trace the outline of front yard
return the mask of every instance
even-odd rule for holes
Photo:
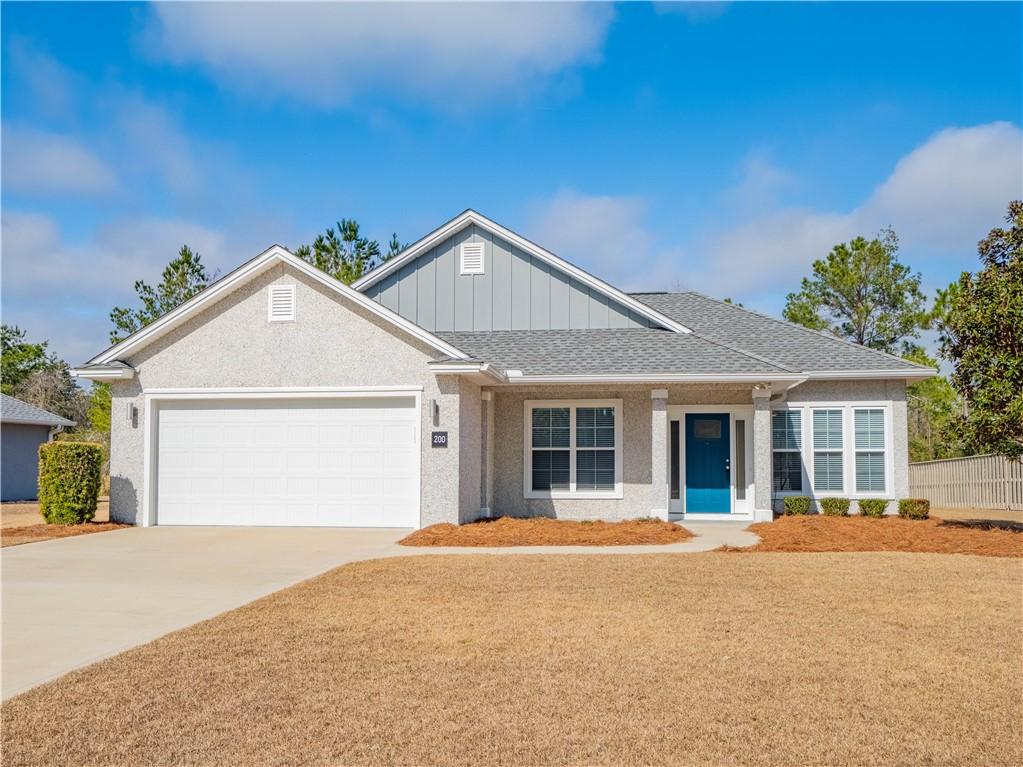
[[[433,556],[387,559],[350,565],[30,691],[3,706],[4,765],[623,764],[750,765],[1009,765],[1023,762],[1023,676],[1019,674],[1023,575],[1017,559],[901,553],[706,555]]]
[[[39,502],[17,502],[0,504],[0,546],[4,547],[40,541],[119,529],[127,526],[121,524],[109,522],[109,500],[103,497],[98,503],[95,517],[91,522],[79,525],[54,525],[46,524],[39,511]]]

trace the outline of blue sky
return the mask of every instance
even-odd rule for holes
[[[1008,200],[1023,194],[1023,5],[970,3],[438,5],[2,4],[3,322],[19,324],[75,364],[105,347],[111,307],[132,302],[135,279],[154,280],[183,242],[197,248],[210,266],[227,272],[274,242],[296,247],[342,216],[356,217],[373,238],[413,240],[471,206],[625,289],[693,288],[780,315],[785,295],[835,243],[891,224],[901,236],[903,259],[921,273],[930,292],[976,264],[975,242],[1001,221]]]

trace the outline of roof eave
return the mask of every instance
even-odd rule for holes
[[[516,370],[508,370],[506,376],[509,384],[548,384],[559,383],[582,384],[671,383],[743,383],[802,382],[806,377],[799,374],[780,372],[776,373],[732,374],[711,373],[703,374],[679,373],[609,374],[562,375],[528,375]]]
[[[939,371],[931,368],[909,368],[905,369],[871,370],[827,371],[809,371],[804,374],[810,380],[915,380],[913,381],[925,380],[939,375]]]

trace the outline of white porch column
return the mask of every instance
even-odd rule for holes
[[[651,393],[651,480],[650,515],[668,520],[668,496],[669,492],[668,469],[668,423],[667,403],[668,393],[666,389],[653,389]]]
[[[484,428],[483,441],[483,459],[481,463],[483,475],[480,516],[485,518],[491,516],[493,511],[494,432],[494,397],[493,392],[486,391],[482,393],[482,404]]]
[[[753,445],[753,477],[755,485],[754,514],[756,521],[773,521],[772,494],[772,485],[773,481],[772,468],[771,419],[770,403],[771,391],[769,386],[759,385],[753,388],[752,394],[754,406]]]

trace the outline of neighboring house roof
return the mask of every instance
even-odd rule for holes
[[[577,329],[439,333],[441,337],[469,354],[474,360],[489,363],[505,373],[520,371],[523,376],[640,376],[673,378],[711,376],[722,378],[749,376],[763,378],[794,378],[792,371],[692,333],[684,334],[654,328],[630,328],[626,329]]]
[[[46,426],[74,426],[75,422],[10,396],[0,394],[0,422],[4,423]]]
[[[645,318],[675,332],[688,333],[690,329],[681,322],[666,315],[580,268],[560,258],[550,251],[512,231],[472,209],[468,209],[436,229],[352,284],[354,290],[363,291],[388,275],[394,273],[420,256],[429,252],[432,247],[469,226],[475,225],[509,242],[518,248],[586,286]]]
[[[686,323],[696,334],[717,340],[765,358],[785,367],[807,373],[850,373],[854,372],[901,373],[931,375],[935,371],[880,351],[846,341],[835,336],[776,319],[743,307],[714,299],[694,291],[676,293],[632,293],[634,297],[666,314]]]

